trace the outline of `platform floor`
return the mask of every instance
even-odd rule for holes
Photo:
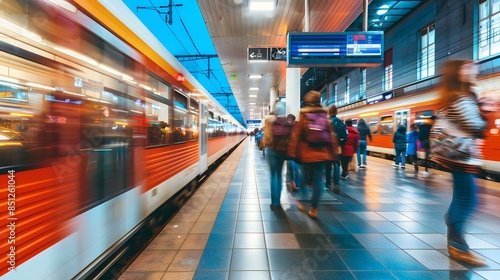
[[[203,185],[157,237],[119,279],[131,279],[327,279],[500,279],[500,184],[479,180],[481,205],[468,225],[466,238],[473,250],[487,261],[488,267],[476,268],[449,259],[446,247],[446,227],[442,218],[451,200],[451,177],[446,173],[431,170],[431,177],[416,177],[411,169],[394,169],[389,161],[370,157],[367,169],[352,173],[348,180],[341,180],[341,192],[338,196],[329,191],[324,192],[317,219],[313,220],[307,214],[298,211],[289,192],[283,187],[282,199],[283,211],[270,211],[269,169],[266,159],[250,140],[245,140]]]

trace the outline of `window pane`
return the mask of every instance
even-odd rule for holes
[[[378,129],[379,121],[378,117],[371,117],[369,120],[369,124],[370,130],[372,135],[377,135],[378,133]]]
[[[489,1],[487,1],[485,2],[480,4],[479,8],[480,14],[480,19],[484,19],[488,17],[489,15]]]
[[[392,135],[393,125],[393,117],[391,116],[382,116],[381,119],[381,135]]]
[[[493,0],[492,3],[492,14],[498,13],[500,10],[500,0]]]
[[[428,37],[427,35],[423,35],[421,38],[421,47],[423,48],[427,46],[428,44]]]

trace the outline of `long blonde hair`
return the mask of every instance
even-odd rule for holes
[[[442,75],[440,83],[440,101],[444,104],[448,103],[458,97],[463,96],[472,96],[477,99],[476,92],[476,83],[473,81],[462,81],[460,77],[460,72],[462,67],[467,64],[476,62],[471,60],[461,59],[453,59],[447,61],[443,63],[442,68]]]

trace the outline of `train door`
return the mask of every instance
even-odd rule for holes
[[[199,126],[200,126],[199,130],[200,164],[200,173],[202,173],[207,170],[208,164],[208,139],[207,130],[208,114],[208,110],[207,105],[201,102],[200,101],[199,118]]]
[[[404,109],[406,110],[400,110],[395,112],[395,128],[397,129],[400,125],[404,126],[406,131],[408,131],[409,115],[409,109]]]

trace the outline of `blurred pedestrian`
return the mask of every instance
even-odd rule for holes
[[[296,185],[300,183],[300,169],[301,169],[300,165],[293,160],[291,159],[287,159],[286,162],[286,183],[290,191],[298,191],[299,189],[300,188]],[[288,114],[287,117],[288,122],[293,126],[295,125],[295,121],[296,117],[292,114]],[[301,187],[306,187],[302,185]]]
[[[342,147],[341,159],[342,169],[342,173],[340,178],[347,179],[349,175],[349,164],[352,160],[355,152],[358,148],[360,136],[356,128],[353,127],[353,122],[350,118],[345,121],[347,131],[349,136],[346,143]]]
[[[478,74],[478,66],[474,61],[456,59],[445,62],[442,69],[443,74],[440,83],[440,92],[441,102],[446,105],[438,112],[437,119],[431,132],[430,143],[432,151],[432,159],[452,172],[453,182],[453,197],[449,208],[445,216],[445,221],[448,229],[447,236],[448,250],[450,258],[462,261],[475,266],[482,266],[486,264],[480,257],[472,253],[464,237],[464,228],[467,221],[476,207],[478,202],[477,190],[474,175],[480,172],[480,153],[476,142],[484,137],[486,123],[481,114],[481,109],[478,104],[476,84],[476,78]],[[447,147],[451,143],[451,148]]]
[[[336,138],[333,134],[332,128],[328,120],[327,111],[320,105],[320,93],[316,91],[309,91],[304,98],[304,106],[300,111],[299,121],[294,128],[288,150],[288,155],[297,160],[309,171],[312,178],[312,183],[313,193],[311,199],[311,207],[308,214],[312,218],[316,218],[318,209],[319,200],[324,188],[322,183],[325,162],[330,161],[337,160],[337,152],[338,144]],[[297,206],[301,211],[305,211],[304,206],[298,202]]]
[[[418,132],[418,127],[415,123],[410,126],[411,131],[407,134],[406,141],[408,144],[407,148],[408,160],[409,163],[414,165],[415,173],[415,175],[418,175],[418,169],[417,154]]]
[[[357,130],[359,134],[360,138],[357,153],[358,168],[366,168],[367,164],[367,147],[368,147],[367,143],[368,139],[371,143],[372,139],[372,136],[370,128],[366,123],[366,122],[362,117],[358,122],[357,126]]]
[[[423,119],[422,123],[419,125],[418,140],[419,138],[421,144],[421,148],[424,149],[425,153],[424,166],[424,170],[421,174],[425,177],[428,177],[430,175],[428,171],[429,164],[430,160],[429,159],[431,151],[430,146],[430,142],[429,138],[431,129],[435,119],[435,116],[431,116],[433,117]]]
[[[271,210],[279,210],[281,207],[282,175],[283,166],[293,125],[285,116],[285,104],[282,102],[276,102],[274,110],[274,114],[265,119],[265,125],[264,138],[260,141],[263,141],[263,145],[267,150],[267,156],[270,168]]]
[[[406,127],[402,125],[400,125],[397,129],[393,136],[392,142],[394,143],[395,155],[395,163],[392,165],[396,168],[399,168],[399,164],[401,163],[401,168],[405,170],[406,154],[407,143],[406,141],[407,137],[406,136]]]
[[[344,145],[348,138],[346,126],[336,115],[338,110],[336,106],[331,105],[328,110],[329,119],[332,125],[332,127],[339,143],[339,149],[336,154],[341,154],[342,145]],[[325,164],[325,185],[326,189],[332,188],[335,193],[339,193],[340,187],[339,188],[340,170],[340,163],[338,159],[334,161],[327,161]],[[333,178],[332,175],[332,167],[333,169]],[[333,180],[333,189],[332,186],[332,178]]]

